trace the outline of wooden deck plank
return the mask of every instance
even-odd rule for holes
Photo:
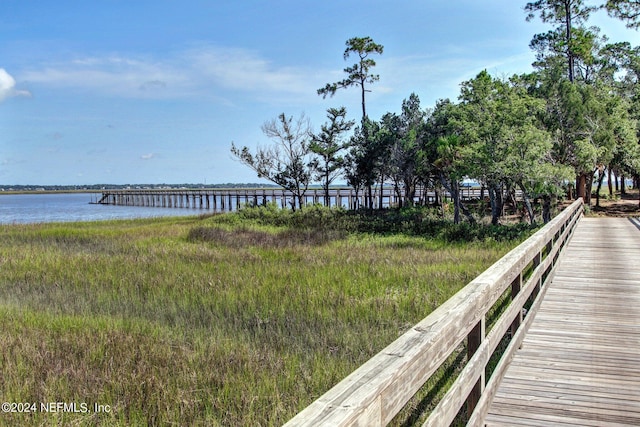
[[[622,218],[583,218],[562,256],[544,298],[520,349],[515,355],[497,392],[485,421],[487,426],[640,426],[640,262],[640,231],[630,220]]]
[[[575,383],[569,384],[562,384],[552,381],[538,381],[534,383],[526,380],[518,380],[514,379],[506,382],[501,385],[505,391],[522,393],[522,390],[529,391],[532,396],[538,396],[538,393],[545,393],[545,395],[553,396],[557,399],[574,399],[582,401],[586,401],[601,400],[605,398],[615,397],[616,402],[625,402],[625,404],[634,405],[640,401],[640,395],[636,388],[604,387],[593,388],[587,396],[582,392],[584,385]]]

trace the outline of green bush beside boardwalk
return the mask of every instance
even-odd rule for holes
[[[36,413],[1,413],[1,425],[280,425],[433,310],[530,233],[526,227],[455,226],[440,221],[428,211],[418,209],[368,214],[314,207],[295,212],[262,207],[224,215],[120,221],[0,226],[0,397],[3,402],[37,403]],[[52,401],[72,404],[50,412]]]

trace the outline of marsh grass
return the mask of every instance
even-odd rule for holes
[[[272,212],[256,212],[197,218],[168,218],[107,222],[1,226],[0,235],[0,400],[24,402],[71,402],[110,405],[110,413],[69,413],[1,414],[0,425],[280,425],[433,310],[517,243],[491,238],[464,243],[406,233],[357,232],[362,223],[317,208],[309,217],[283,218]]]

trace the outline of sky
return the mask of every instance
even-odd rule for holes
[[[230,155],[231,143],[253,149],[271,144],[261,131],[262,124],[283,114],[297,118],[304,114],[317,132],[325,121],[327,108],[345,106],[350,119],[360,120],[360,88],[347,88],[324,100],[316,90],[345,77],[343,69],[356,63],[354,57],[344,60],[345,41],[353,37],[370,37],[385,48],[373,71],[381,77],[367,94],[367,114],[377,120],[386,112],[399,112],[403,100],[416,92],[424,108],[433,107],[438,99],[457,99],[461,83],[486,70],[497,78],[532,71],[533,54],[528,45],[534,34],[552,29],[538,20],[525,21],[524,0],[399,0],[395,1],[311,0],[2,0],[0,11],[0,185],[48,185],[200,183],[207,184],[266,182]],[[599,26],[611,41],[630,41],[634,46],[639,44],[638,31],[626,30],[623,23],[599,13],[588,22]]]

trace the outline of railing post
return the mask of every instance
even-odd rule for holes
[[[545,250],[546,256],[548,256],[552,250],[554,245],[554,239],[552,238],[551,237],[545,246]]]
[[[485,316],[483,315],[480,320],[469,333],[467,337],[467,360],[470,360],[480,346],[485,337]],[[478,380],[467,397],[467,414],[472,414],[484,390],[485,384],[485,373],[484,369]]]
[[[521,271],[511,284],[511,300],[513,301],[517,296],[520,292],[522,284],[522,273]],[[511,326],[511,336],[513,337],[520,326],[522,322],[523,318],[523,313],[521,309],[519,313],[515,318]]]
[[[535,270],[541,264],[542,260],[542,248],[541,250],[537,252],[533,259],[533,270]],[[542,275],[540,275],[539,279],[538,279],[534,289],[533,294],[534,298],[537,297],[542,285]]]

